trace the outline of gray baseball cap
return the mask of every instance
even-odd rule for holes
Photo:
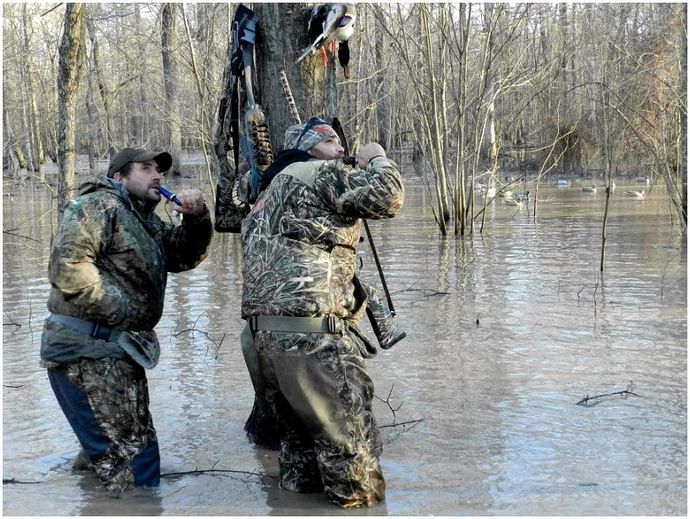
[[[144,162],[154,160],[158,165],[161,172],[169,170],[172,165],[172,158],[170,154],[166,152],[151,151],[141,148],[132,148],[128,147],[117,153],[111,160],[108,170],[107,176],[111,177],[118,171],[127,164],[131,162]]]

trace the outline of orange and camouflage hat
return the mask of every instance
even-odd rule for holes
[[[306,122],[291,126],[286,131],[284,141],[284,149],[298,149],[306,152],[314,146],[327,139],[332,137],[339,138],[334,129],[324,120],[320,118],[313,118]]]

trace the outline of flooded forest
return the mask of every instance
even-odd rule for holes
[[[53,395],[39,356],[48,293],[47,264],[61,208],[87,178],[104,175],[113,154],[129,145],[170,152],[174,161],[162,180],[173,192],[192,187],[201,190],[212,215],[232,196],[223,186],[247,169],[240,146],[228,133],[233,113],[241,123],[253,107],[266,114],[265,144],[277,155],[287,126],[316,116],[340,121],[352,155],[364,143],[379,142],[401,169],[406,202],[396,219],[371,222],[360,248],[363,275],[396,306],[395,318],[408,337],[366,362],[375,386],[375,415],[382,434],[387,500],[367,512],[374,515],[687,515],[687,5],[683,3],[355,3],[354,32],[348,37],[349,62],[342,66],[343,41],[309,51],[311,3],[245,3],[259,17],[249,66],[236,86],[233,26],[239,3],[65,3],[3,2],[3,515],[329,515],[338,512],[319,494],[295,494],[279,489],[277,453],[252,446],[243,428],[255,395],[239,345],[241,331],[242,251],[238,232],[214,232],[208,258],[194,271],[169,276],[163,315],[156,329],[161,345],[160,365],[148,371],[152,413],[161,444],[161,486],[112,497],[97,485],[95,475],[75,472],[70,468],[79,446]],[[175,219],[167,202],[155,208],[163,219]]]
[[[528,3],[358,4],[354,33],[349,40],[350,58],[348,79],[334,56],[317,53],[296,64],[296,59],[309,44],[305,28],[313,4],[255,4],[254,9],[259,19],[255,48],[254,97],[266,112],[273,149],[280,150],[284,130],[290,123],[289,108],[278,77],[284,71],[302,117],[338,116],[353,147],[359,142],[379,141],[402,164],[408,163],[429,188],[440,233],[472,234],[482,207],[468,194],[477,186],[499,187],[525,176],[548,181],[563,176],[590,178],[602,185],[619,175],[625,178],[647,177],[667,192],[682,227],[686,220],[686,99],[687,13],[685,4],[532,4]],[[3,114],[5,179],[45,178],[45,164],[59,167],[59,196],[65,199],[74,188],[77,155],[88,157],[88,171],[96,173],[99,162],[131,142],[170,151],[176,159],[170,174],[178,174],[183,151],[202,154],[200,177],[214,197],[219,165],[219,103],[231,95],[226,75],[232,47],[231,24],[237,4],[3,4],[4,41]]]

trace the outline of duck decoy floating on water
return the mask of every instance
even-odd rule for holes
[[[328,59],[328,49],[333,55],[336,41],[338,45],[338,54],[339,62],[343,69],[345,78],[350,78],[349,65],[350,54],[348,40],[354,32],[354,24],[357,16],[355,5],[350,3],[320,3],[313,7],[308,24],[307,31],[309,39],[312,43],[303,52],[297,60],[298,63],[318,50],[321,51],[322,59],[325,67]]]
[[[639,199],[644,199],[646,195],[644,190],[640,191],[629,190],[625,192],[626,197],[634,198]]]
[[[517,207],[521,207],[523,203],[523,201],[519,199],[511,197],[505,197],[504,200],[504,204],[507,205]]]

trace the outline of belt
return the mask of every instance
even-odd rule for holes
[[[118,339],[122,332],[113,328],[86,320],[60,314],[51,314],[48,320],[60,323],[77,332],[99,339],[110,342],[117,342]]]
[[[268,330],[276,332],[307,333],[332,333],[343,334],[345,329],[345,324],[343,320],[335,316],[315,317],[272,316],[271,316],[250,316],[247,321],[252,332],[260,330]]]

